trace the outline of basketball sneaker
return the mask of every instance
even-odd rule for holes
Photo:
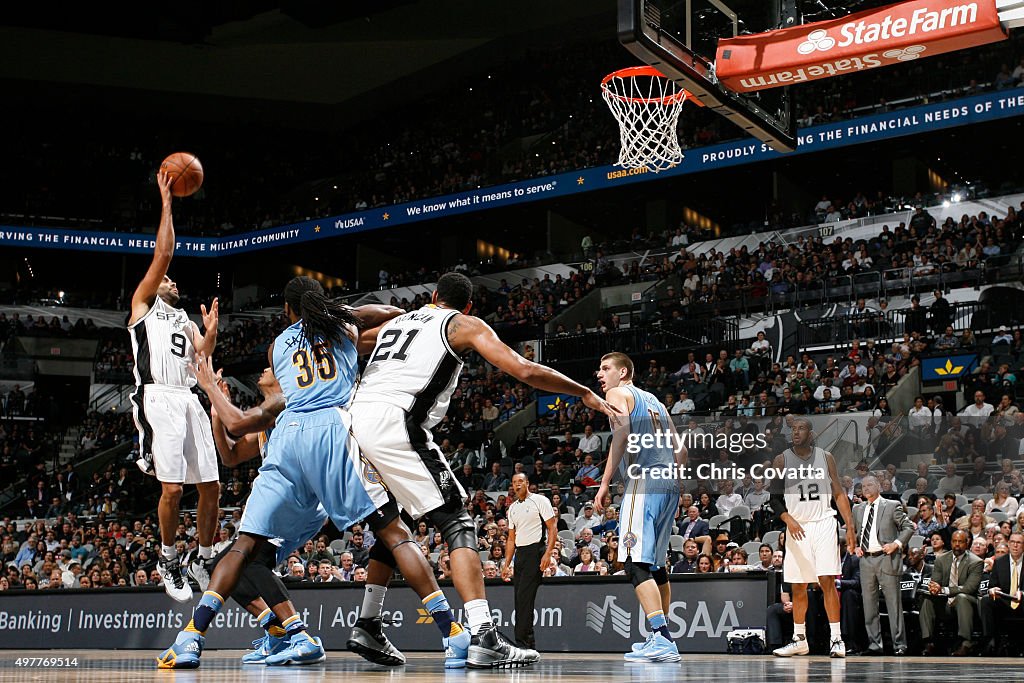
[[[846,650],[844,641],[841,639],[831,640],[830,653],[830,658],[846,658]]]
[[[288,647],[275,654],[269,656],[264,660],[268,666],[297,665],[305,665],[323,662],[326,658],[326,653],[319,638],[311,637],[304,631],[291,636]]]
[[[631,647],[631,651],[635,653],[640,651],[648,647],[655,633],[653,632],[647,636],[646,640],[642,643],[634,643]]]
[[[539,653],[532,649],[520,648],[514,645],[492,625],[477,635],[473,635],[468,650],[466,665],[470,668],[511,668],[531,665],[539,661],[540,657]]]
[[[809,654],[809,646],[805,638],[799,638],[794,636],[793,640],[788,644],[773,651],[774,656],[785,657],[800,656]]]
[[[463,628],[457,635],[448,637],[442,639],[445,652],[445,669],[465,668],[467,664],[468,651],[472,641],[472,637],[467,629]]]
[[[163,582],[166,593],[174,600],[180,602],[189,602],[193,597],[192,589],[184,575],[179,556],[169,560],[160,556],[156,568]]]
[[[180,631],[173,645],[164,651],[157,659],[158,669],[194,669],[199,667],[201,655],[205,639],[200,633],[189,631]]]
[[[204,560],[196,556],[189,565],[188,574],[198,585],[201,592],[206,592],[210,583],[212,559]]]
[[[646,642],[646,646],[638,651],[633,651],[624,655],[624,660],[632,662],[657,662],[662,663],[677,662],[681,660],[676,643],[667,639],[659,633],[654,633]]]
[[[265,664],[265,660],[270,656],[278,653],[284,650],[288,646],[289,642],[287,638],[279,638],[266,633],[262,638],[252,641],[254,651],[244,654],[241,659],[243,664]]]
[[[399,666],[406,663],[406,656],[392,644],[383,631],[383,620],[379,617],[358,619],[350,634],[347,644],[348,650],[357,654],[373,663],[386,666]]]

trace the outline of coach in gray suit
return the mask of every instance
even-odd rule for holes
[[[895,653],[898,657],[907,654],[907,641],[904,623],[900,584],[902,572],[902,550],[914,534],[914,526],[900,503],[880,497],[880,485],[878,479],[869,475],[862,480],[862,491],[867,500],[854,508],[853,514],[858,542],[856,553],[860,560],[861,587],[866,628],[869,642],[865,655],[881,655],[883,651],[879,612],[879,588],[885,598]]]

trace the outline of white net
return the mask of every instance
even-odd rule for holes
[[[619,123],[621,148],[617,165],[627,168],[647,168],[655,173],[674,167],[684,158],[677,132],[678,118],[688,93],[651,67],[638,67],[618,71],[608,76],[602,83],[603,98]]]

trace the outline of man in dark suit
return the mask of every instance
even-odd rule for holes
[[[863,640],[857,636],[863,633],[863,612],[861,588],[860,558],[853,554],[847,553],[845,545],[839,544],[842,556],[842,574],[835,584],[840,591],[841,609],[841,630],[849,653],[854,654],[861,651]]]
[[[686,540],[693,539],[698,545],[702,547],[705,554],[710,554],[711,550],[711,545],[710,528],[708,522],[699,516],[699,507],[692,505],[686,510],[687,518],[679,523],[679,534],[684,538],[684,544]]]
[[[991,655],[996,654],[996,639],[999,634],[1008,634],[1005,622],[1011,619],[1018,620],[1024,619],[1024,612],[1021,580],[1024,575],[1024,534],[1012,533],[1008,542],[1010,552],[994,561],[990,577],[988,592],[980,601],[980,610],[983,632],[987,642],[984,653]]]
[[[854,508],[853,514],[858,543],[856,553],[860,561],[861,588],[865,623],[869,643],[864,655],[882,655],[883,649],[879,608],[879,590],[884,597],[889,617],[893,646],[897,656],[905,655],[907,648],[899,581],[902,573],[902,550],[909,542],[914,532],[914,525],[899,502],[880,497],[880,484],[876,477],[869,475],[861,480],[862,493],[867,500]]]
[[[935,619],[951,612],[955,615],[961,644],[952,654],[956,656],[967,656],[972,650],[971,634],[978,607],[978,592],[984,569],[984,561],[968,551],[969,535],[966,531],[954,531],[951,542],[952,551],[937,558],[933,566],[932,577],[928,584],[928,595],[922,595],[919,616],[924,646],[923,654],[928,656],[936,654],[936,646],[932,641],[935,631]]]

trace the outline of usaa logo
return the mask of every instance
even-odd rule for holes
[[[954,365],[951,359],[947,359],[944,366],[935,368],[935,373],[940,376],[957,376],[965,370],[963,365]]]
[[[355,227],[363,227],[365,218],[361,217],[355,218],[341,219],[335,220],[334,227],[337,229],[347,229]]]

